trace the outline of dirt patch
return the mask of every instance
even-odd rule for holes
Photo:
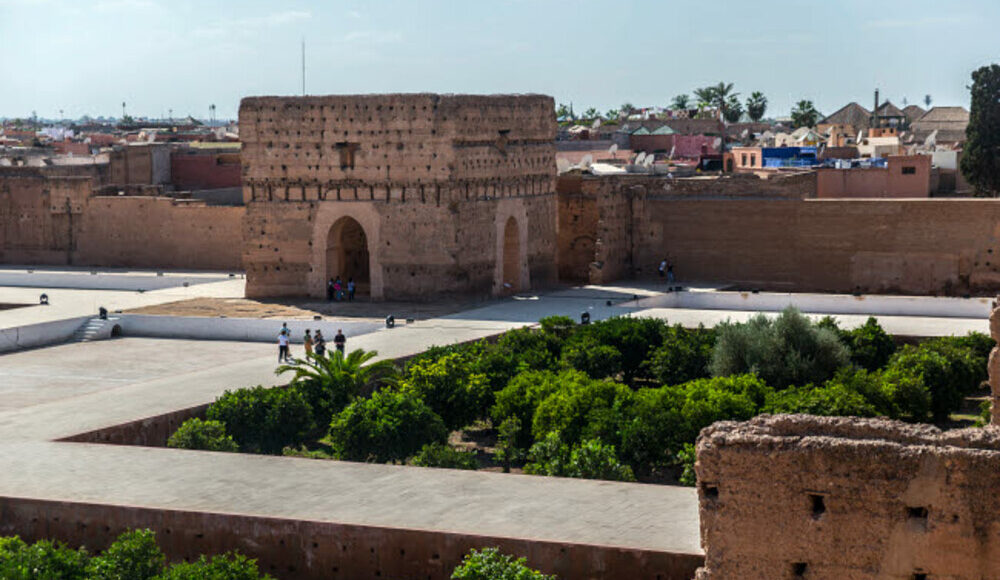
[[[363,300],[332,302],[302,300],[262,301],[240,298],[211,298],[206,297],[185,300],[127,310],[126,313],[157,315],[247,318],[297,320],[311,320],[313,316],[382,319],[391,314],[398,320],[412,319],[419,320],[439,317],[482,305],[485,301],[472,298],[464,299],[450,298],[439,303],[375,302]]]

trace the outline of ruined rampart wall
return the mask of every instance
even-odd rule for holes
[[[991,428],[941,432],[933,427],[880,420],[787,415],[759,417],[745,423],[720,422],[702,431],[697,446],[697,473],[705,567],[697,577],[704,580],[741,578],[767,580],[786,578],[856,580],[879,579],[1000,579],[1000,467],[1000,432]]]
[[[38,264],[125,267],[239,270],[241,257],[241,224],[243,207],[207,207],[199,203],[186,203],[164,198],[117,196],[92,197],[92,179],[81,177],[26,176],[0,178],[0,262],[11,264]]]

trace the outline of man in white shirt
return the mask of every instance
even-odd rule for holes
[[[290,362],[289,341],[289,333],[283,328],[278,337],[279,353],[278,362]]]

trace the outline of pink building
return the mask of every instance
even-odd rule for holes
[[[846,169],[818,168],[816,189],[818,198],[925,198],[930,196],[931,158],[927,155],[907,155],[887,157],[887,168],[856,168]]]

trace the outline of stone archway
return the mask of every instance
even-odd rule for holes
[[[345,292],[348,280],[353,278],[357,286],[357,295],[371,295],[370,257],[368,239],[364,229],[358,221],[350,217],[345,216],[335,221],[329,229],[326,242],[326,279],[341,277]]]
[[[517,220],[512,216],[505,221],[502,250],[502,293],[513,293],[522,289],[521,273],[522,267],[521,263],[520,234]]]

